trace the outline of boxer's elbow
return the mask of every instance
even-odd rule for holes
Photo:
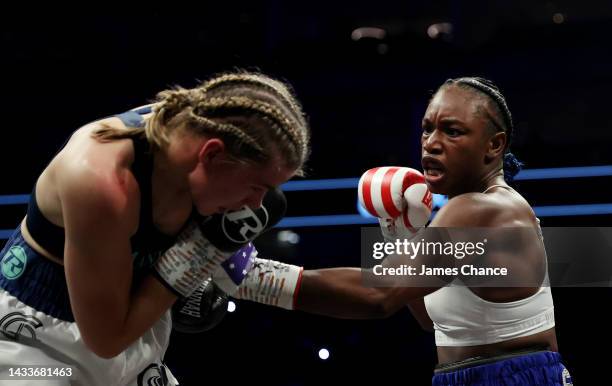
[[[120,339],[118,334],[106,335],[103,334],[81,333],[82,340],[86,347],[97,356],[104,359],[110,359],[115,357],[122,353],[128,346]]]
[[[111,359],[117,356],[123,352],[125,348],[119,345],[114,343],[110,340],[105,341],[93,339],[84,339],[84,342],[87,348],[100,358],[107,359]]]
[[[106,348],[95,351],[94,350],[94,354],[103,359],[111,359],[116,357],[121,354],[124,350],[104,349]]]

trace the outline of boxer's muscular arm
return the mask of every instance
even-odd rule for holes
[[[75,319],[86,345],[99,356],[109,358],[119,354],[153,325],[177,298],[155,279],[149,276],[131,296],[132,274],[132,258],[129,238],[137,226],[138,212],[138,190],[132,176],[126,168],[118,167],[112,171],[106,166],[97,167],[95,159],[88,159],[89,163],[75,162],[64,170],[59,185],[66,236],[64,259],[68,290]]]
[[[389,316],[412,301],[419,299],[441,287],[431,287],[432,282],[427,280],[423,286],[418,282],[409,283],[405,281],[414,277],[405,277],[402,282],[391,282],[391,287],[364,287],[362,281],[362,271],[358,268],[335,268],[303,271],[298,267],[263,259],[266,267],[248,275],[246,281],[241,284],[241,298],[269,304],[275,304],[265,299],[276,297],[269,295],[279,293],[285,298],[294,299],[290,304],[284,303],[284,308],[293,309],[340,318],[379,318]],[[452,199],[438,214],[429,226],[436,227],[475,227],[502,226],[509,222],[498,215],[504,211],[494,205],[487,205],[469,196]],[[383,265],[390,266],[409,262],[402,256],[390,256],[383,261]],[[448,264],[452,266],[455,262],[453,257],[449,257],[450,261],[440,261],[431,265]],[[514,259],[516,265],[524,265],[520,259]],[[412,261],[430,258],[432,256],[423,256]],[[448,281],[449,277],[443,277],[441,283]],[[432,322],[428,321],[423,326],[430,326]],[[418,234],[419,238],[426,235]]]
[[[398,289],[384,288],[370,288],[361,286],[361,273],[359,268],[336,268],[305,271],[300,267],[276,261],[254,257],[252,265],[243,271],[245,275],[238,280],[240,284],[230,279],[224,272],[225,267],[219,267],[213,278],[225,292],[239,299],[248,300],[292,310],[297,310],[339,318],[374,318],[388,316],[403,304],[392,304],[393,299],[402,299],[403,296],[391,296],[390,292]],[[225,263],[236,261],[236,268],[242,259],[242,249]],[[256,252],[250,256],[257,256]]]
[[[438,287],[405,286],[387,287],[365,287],[362,283],[361,269],[357,268],[330,268],[332,269],[304,270],[295,305],[295,308],[303,311],[340,318],[382,318],[392,315],[410,302],[416,300],[438,289]],[[490,226],[498,221],[495,215],[496,210],[482,205],[469,197],[458,198],[450,201],[438,214],[429,226],[434,227],[459,227]],[[418,261],[427,257],[418,257],[413,261]],[[407,277],[403,281],[411,278]]]
[[[301,287],[296,298],[296,308],[305,311],[343,318],[370,318],[385,317],[396,312],[410,299],[421,297],[433,290],[417,286],[409,287],[363,287],[362,270],[355,268],[332,268],[326,269],[304,271]],[[365,172],[359,180],[358,197],[362,205],[374,216],[381,218],[381,226],[383,234],[386,238],[409,237],[427,222],[431,211],[431,195],[428,191],[421,173],[413,169],[398,167],[383,167],[371,169]]]
[[[436,290],[438,288],[404,287],[382,287],[376,288],[363,286],[360,268],[329,268],[331,269],[304,270],[295,305],[295,309],[307,312],[339,318],[361,319],[384,318],[393,314],[406,305],[410,299],[421,297]]]

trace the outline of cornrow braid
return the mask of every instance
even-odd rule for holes
[[[498,87],[492,81],[479,77],[461,77],[463,78],[449,79],[442,86],[455,85],[462,87],[467,87],[483,94],[493,101],[501,115],[504,127],[498,127],[499,130],[506,133],[507,141],[505,152],[503,156],[503,167],[504,177],[507,182],[511,183],[524,165],[517,157],[508,150],[513,139],[514,129],[512,120],[512,116],[508,107],[505,99]],[[495,126],[498,126],[494,120]]]
[[[233,84],[246,84],[266,89],[271,92],[280,97],[282,102],[286,105],[288,111],[297,122],[300,125],[306,126],[307,124],[301,107],[297,101],[292,95],[291,87],[261,74],[242,72],[234,73],[224,74],[203,83],[200,89],[204,92],[208,92],[215,89],[231,86]],[[303,142],[309,142],[308,131],[302,131]]]
[[[288,141],[292,143],[295,150],[304,155],[307,151],[307,144],[301,137],[293,135],[289,135],[287,129],[279,125],[277,121],[265,115],[261,115],[260,118],[273,128],[280,136],[284,138]]]
[[[190,115],[193,120],[204,127],[208,128],[211,131],[217,133],[221,133],[230,135],[241,141],[249,146],[257,152],[263,153],[264,149],[250,136],[234,125],[229,123],[221,123],[199,115],[192,112],[191,111]]]
[[[152,116],[146,119],[144,128],[130,128],[126,130],[110,127],[106,127],[93,134],[101,140],[113,140],[144,135],[152,146],[163,150],[171,140],[171,132],[180,127],[196,135],[208,135],[219,136],[224,142],[229,155],[237,160],[244,161],[266,162],[277,152],[288,167],[295,168],[297,175],[303,175],[304,164],[309,155],[310,132],[304,113],[290,86],[260,73],[238,71],[219,75],[190,90],[179,87],[159,92],[152,106]]]
[[[234,74],[226,74],[210,80],[204,83],[201,87],[203,92],[207,92],[220,86],[226,86],[232,83],[243,83],[250,84],[264,88],[274,93],[282,98],[282,100],[292,111],[297,112],[301,111],[301,107],[295,102],[287,88],[282,85],[278,84],[279,82],[266,77],[260,76],[256,74],[240,73],[236,73]],[[293,117],[303,121],[303,116],[299,114]]]
[[[310,136],[307,123],[300,104],[292,94],[291,87],[277,80],[258,73],[237,72],[219,75],[203,83],[198,89],[203,95],[196,107],[196,114],[218,117],[225,115],[235,115],[253,114],[275,132],[270,134],[259,133],[259,135],[270,135],[277,138],[280,142],[290,144],[294,149],[290,151],[284,150],[288,157],[290,152],[299,164],[303,164],[308,157],[310,151],[309,146]],[[303,173],[299,169],[298,174]]]
[[[512,120],[512,116],[508,107],[505,99],[498,87],[491,81],[480,77],[461,77],[463,78],[449,79],[444,84],[454,84],[465,85],[477,90],[489,97],[496,105],[501,113],[505,128],[501,129],[507,133],[508,141],[508,146],[510,143],[513,135],[514,129]]]
[[[156,99],[157,103],[153,105],[153,119],[147,120],[145,124],[145,134],[149,142],[160,148],[169,143],[169,134],[168,130],[164,130],[172,119],[191,105],[194,98],[192,90],[185,89],[181,87],[177,87],[174,89],[161,91],[157,94]]]
[[[242,109],[252,111],[260,115],[271,123],[275,129],[284,133],[293,144],[297,150],[302,151],[305,145],[302,138],[297,132],[295,123],[285,116],[281,110],[269,104],[253,100],[247,97],[239,96],[234,96],[230,97],[214,97],[206,99],[196,106],[195,110],[196,114],[206,114],[206,111],[212,111],[223,108],[228,109]]]

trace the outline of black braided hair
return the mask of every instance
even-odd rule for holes
[[[508,182],[512,182],[514,178],[522,168],[524,164],[515,157],[509,150],[510,144],[512,141],[514,130],[511,114],[504,97],[498,87],[490,80],[480,77],[461,77],[463,78],[449,79],[443,85],[455,85],[472,88],[478,91],[486,96],[495,103],[500,112],[503,123],[503,127],[499,127],[497,123],[493,122],[498,131],[502,131],[506,133],[507,139],[506,147],[503,161],[504,179]]]

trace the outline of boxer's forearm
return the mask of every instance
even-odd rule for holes
[[[253,258],[253,263],[250,270],[236,291],[227,285],[227,280],[220,280],[219,276],[214,278],[215,282],[221,284],[221,288],[229,289],[233,296],[239,299],[254,301],[260,303],[279,307],[291,310],[294,309],[295,298],[300,285],[303,269],[302,267],[267,259]]]
[[[109,317],[108,307],[101,302],[96,305],[108,313],[103,323],[98,321],[99,328],[95,330],[85,330],[83,324],[79,324],[81,319],[76,320],[84,342],[89,349],[101,358],[110,359],[120,354],[153,327],[156,323],[177,299],[176,295],[163,285],[154,276],[148,275],[129,298],[125,315],[119,319]]]
[[[363,286],[360,268],[329,268],[331,269],[303,270],[301,284],[295,302],[295,309],[307,312],[339,318],[364,319],[387,317],[396,311],[400,306],[392,296],[393,289],[387,288],[371,288]]]
[[[338,318],[364,319],[385,317],[400,307],[391,308],[388,295],[394,290],[385,288],[369,288],[362,285],[360,268],[337,268],[313,270],[304,270],[300,267],[287,264],[272,260],[256,258],[252,269],[233,296],[240,299],[248,300],[292,310],[296,310]]]

